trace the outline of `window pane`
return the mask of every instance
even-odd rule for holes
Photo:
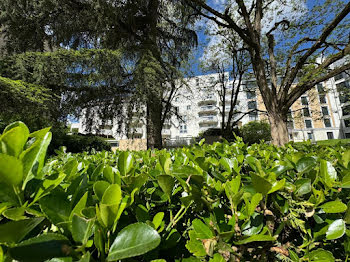
[[[327,119],[324,119],[324,123],[325,127],[331,127],[331,120],[329,118],[325,118]]]
[[[334,139],[334,137],[333,132],[327,132],[327,135],[328,139]]]
[[[312,128],[312,121],[310,120],[305,120],[305,124],[306,128]]]
[[[308,105],[308,102],[307,97],[301,97],[301,101],[302,105]]]
[[[321,104],[326,104],[326,99],[325,95],[320,95],[319,98]]]
[[[247,93],[247,99],[252,99],[256,98],[256,95],[255,91],[247,91],[246,95]]]
[[[310,117],[310,113],[309,108],[303,108],[303,111],[304,117]]]
[[[249,101],[248,104],[248,109],[256,109],[257,108],[257,104],[256,101]]]
[[[328,107],[324,106],[322,108],[322,114],[325,116],[329,115]]]
[[[308,139],[312,140],[313,138],[313,134],[312,133],[308,133]]]

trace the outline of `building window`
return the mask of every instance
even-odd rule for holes
[[[248,99],[255,99],[256,98],[256,94],[255,91],[248,91],[246,92],[247,98]]]
[[[336,88],[339,94],[339,99],[341,103],[345,103],[349,101],[350,97],[349,95],[349,91],[350,85],[348,81],[344,81],[344,82],[337,84],[336,83]]]
[[[258,115],[253,113],[256,113],[254,112],[253,112],[249,114],[249,121],[254,121],[258,120]]]
[[[327,138],[330,139],[334,139],[334,135],[333,132],[327,132]]]
[[[350,127],[350,118],[346,119],[344,119],[344,123],[345,127]]]
[[[248,109],[257,109],[257,102],[255,101],[249,101],[248,104]]]
[[[312,120],[307,119],[306,118],[305,123],[306,128],[312,128]]]
[[[187,110],[191,110],[191,105],[187,105]]]
[[[308,137],[309,140],[313,140],[313,133],[309,132],[307,133]]]
[[[331,124],[331,120],[329,118],[325,118],[324,121],[325,128],[326,127],[331,127],[332,125]]]
[[[303,113],[304,117],[310,117],[311,113],[310,115],[310,111],[308,107],[304,108],[303,109]]]
[[[187,125],[185,124],[181,124],[180,127],[180,133],[185,134],[183,133],[187,133]]]
[[[328,107],[326,106],[322,106],[321,108],[323,116],[328,116],[329,114]]]
[[[326,104],[327,103],[326,100],[326,96],[324,95],[319,95],[319,99],[321,104]]]
[[[287,123],[287,128],[290,129],[294,129],[294,124],[293,120],[288,120]]]
[[[325,92],[324,88],[322,84],[317,84],[317,89],[319,93],[324,93]]]
[[[344,78],[343,73],[341,73],[339,74],[334,77],[335,81],[337,81]]]
[[[195,80],[196,82],[196,86],[199,86],[199,78],[197,76]]]
[[[345,138],[350,138],[350,133],[345,133]]]
[[[308,100],[306,96],[302,97],[301,96],[301,101],[302,105],[303,105],[307,106],[308,104]]]

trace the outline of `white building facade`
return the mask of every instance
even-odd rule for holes
[[[288,126],[290,141],[296,142],[310,140],[314,141],[332,139],[350,138],[350,78],[347,73],[343,73],[320,84],[305,94],[294,103],[290,111],[290,119]],[[199,135],[210,128],[220,128],[222,123],[222,99],[219,94],[222,84],[219,80],[219,74],[208,74],[187,79],[187,86],[175,98],[172,104],[178,116],[173,115],[164,125],[162,135],[164,140],[189,140]],[[254,120],[267,120],[264,105],[255,82],[251,80],[244,82],[238,95],[238,101],[235,110],[242,112],[234,115],[239,120],[239,126]],[[129,137],[125,134],[117,132],[117,124],[112,120],[101,122],[100,133],[112,137],[116,140],[127,139],[146,139],[145,118],[137,117],[131,123]],[[228,72],[224,80],[227,87],[225,112],[228,113],[230,106],[230,97],[234,83],[229,79]],[[83,125],[79,122],[71,125],[81,133],[86,133]]]

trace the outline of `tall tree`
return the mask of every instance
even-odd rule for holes
[[[7,45],[7,52],[43,51],[48,46],[57,47],[62,45],[73,49],[79,49],[83,47],[91,49],[122,50],[122,58],[116,67],[125,67],[129,73],[126,77],[129,81],[129,91],[135,95],[134,99],[142,101],[146,106],[148,148],[162,147],[161,132],[161,119],[164,76],[164,68],[168,64],[164,57],[167,51],[166,47],[177,48],[183,52],[178,52],[180,58],[185,59],[192,46],[196,45],[196,33],[191,29],[194,20],[183,5],[175,1],[165,0],[102,1],[94,0],[85,1],[71,0],[27,1],[11,1],[5,0],[0,4],[1,16],[0,24],[3,28]],[[22,44],[24,39],[35,43]],[[32,25],[20,27],[22,23]],[[126,83],[121,78],[120,84]],[[16,19],[22,20],[19,25]]]
[[[350,68],[350,62],[332,69],[330,66],[350,53],[349,34],[349,20],[350,4],[343,1],[325,1],[321,4],[317,3],[312,7],[312,1],[308,2],[309,10],[303,10],[297,18],[291,16],[293,8],[295,8],[297,3],[306,3],[306,1],[270,0],[257,0],[247,1],[239,0],[225,1],[223,8],[219,8],[202,0],[183,0],[199,14],[222,27],[234,30],[247,46],[251,59],[256,80],[268,113],[271,128],[272,142],[277,145],[282,145],[288,142],[287,117],[289,108],[302,94],[311,89],[317,84],[330,78],[345,70]],[[321,56],[322,60],[316,59]]]
[[[209,88],[215,88],[218,94],[220,101],[219,110],[221,118],[221,127],[223,136],[227,138],[232,137],[233,130],[238,124],[241,119],[246,115],[253,112],[255,110],[249,110],[241,104],[240,105],[239,96],[244,88],[244,91],[249,91],[245,81],[249,76],[251,70],[251,66],[249,54],[243,43],[232,29],[224,28],[220,28],[216,25],[208,27],[207,34],[211,36],[213,40],[208,45],[205,50],[202,63],[203,68],[207,71],[218,73],[218,79]],[[232,85],[229,84],[232,80]]]

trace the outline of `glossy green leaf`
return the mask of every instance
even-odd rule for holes
[[[248,222],[244,223],[241,227],[242,234],[246,236],[251,236],[256,235],[260,233],[264,225],[263,223],[264,217],[263,215],[258,213],[254,213],[250,218]]]
[[[196,233],[198,238],[203,239],[209,239],[213,237],[213,234],[210,228],[206,225],[199,219],[195,219],[194,221],[193,219],[192,225]]]
[[[345,232],[346,229],[345,222],[343,219],[337,219],[329,225],[326,235],[327,240],[331,240],[339,238],[343,236]]]
[[[256,208],[260,202],[263,198],[262,194],[258,193],[257,193],[253,195],[250,202],[247,207],[247,209],[248,213],[247,211],[248,216],[250,216],[254,213]]]
[[[269,194],[270,194],[277,191],[282,190],[280,189],[284,188],[286,180],[285,179],[285,178],[282,179],[273,183],[271,188],[268,193]]]
[[[110,185],[108,182],[104,181],[100,180],[102,181],[99,181],[95,182],[93,186],[93,190],[95,194],[99,200],[102,200],[103,195],[107,189]]]
[[[19,220],[26,219],[25,212],[25,207],[16,207],[14,208],[7,209],[5,212],[4,210],[3,215],[8,219],[17,221]]]
[[[53,224],[57,224],[63,222],[68,221],[71,212],[70,203],[66,198],[67,197],[63,194],[51,194],[39,200],[41,210]]]
[[[315,158],[311,157],[301,157],[303,158],[299,159],[296,165],[296,167],[297,171],[302,173],[310,171],[314,166],[315,168],[316,162]]]
[[[350,156],[350,149],[349,149],[343,153],[342,158],[343,164],[344,166],[349,168]]]
[[[252,184],[255,190],[263,195],[267,195],[267,193],[271,190],[272,186],[272,184],[264,178],[260,176],[253,173],[251,174]]]
[[[64,179],[66,176],[66,174],[62,173],[61,173],[56,177],[49,177],[44,180],[43,181],[42,185],[37,191],[33,201],[34,202],[38,201],[41,198],[50,193],[50,191],[57,187]]]
[[[82,211],[86,206],[86,204],[88,196],[88,192],[86,192],[81,198],[78,203],[77,203],[73,209],[70,214],[69,219],[71,221],[73,217],[74,214],[75,216],[75,214],[79,216],[82,215]]]
[[[52,137],[51,131],[49,133],[50,128],[45,128],[29,135],[36,141],[32,145],[24,151],[22,153],[20,156],[23,164],[24,182],[23,188],[26,184],[31,178],[38,177],[44,165],[44,161],[46,156],[47,149],[51,141]]]
[[[9,186],[16,186],[20,184],[22,182],[23,178],[23,169],[22,162],[18,159],[12,156],[0,153],[0,182],[2,182],[8,185]]]
[[[175,183],[174,178],[168,175],[161,175],[157,177],[157,180],[159,185],[163,191],[163,192],[168,196],[169,200],[172,194],[172,191],[174,187]]]
[[[124,151],[125,152],[121,152],[118,158],[118,168],[120,172],[121,176],[126,176],[131,170],[133,166],[133,162],[134,162],[133,156],[130,152]]]
[[[188,240],[186,244],[186,248],[194,255],[198,257],[203,257],[207,255],[206,251],[201,241],[197,239],[197,235],[195,231],[194,230],[190,230],[189,233],[190,240]]]
[[[106,227],[111,227],[114,223],[117,217],[119,205],[122,199],[120,186],[117,184],[113,184],[108,187],[103,196],[102,199],[100,206],[100,212],[101,218],[103,222]]]
[[[322,208],[324,212],[329,213],[342,213],[346,211],[347,209],[347,205],[338,200],[334,201],[331,201],[324,204],[318,207],[321,208]]]
[[[327,251],[323,249],[318,249],[311,252],[310,252],[309,256],[309,260],[312,262],[334,262],[335,260],[331,252]]]
[[[349,174],[345,176],[344,176],[342,180],[341,185],[340,187],[348,189],[350,188],[350,174]]]
[[[146,224],[142,223],[136,223],[127,226],[120,231],[110,247],[109,253],[107,259],[109,261],[114,261],[137,256],[144,254],[155,248],[159,245],[161,240],[159,235],[156,230]]]
[[[90,219],[90,220],[74,215],[72,219],[72,234],[74,241],[78,242],[79,243],[86,244],[86,243],[91,236],[93,232],[93,227],[94,221]]]
[[[295,182],[296,189],[295,193],[297,194],[295,195],[301,196],[307,194],[311,192],[311,180],[309,179],[300,179]]]
[[[320,175],[322,178],[325,184],[329,187],[333,187],[334,184],[337,179],[337,173],[335,169],[330,162],[329,162],[325,160],[321,160],[320,163]]]
[[[18,157],[23,150],[25,143],[26,143],[29,136],[29,130],[26,125],[22,122],[18,121],[20,122],[15,122],[6,127],[3,134],[0,138],[1,142],[5,144],[5,149],[6,151],[3,150],[2,152],[14,157]]]
[[[154,217],[152,221],[155,228],[157,230],[158,228],[161,224],[163,220],[164,216],[164,212],[158,212]]]
[[[64,257],[72,255],[72,249],[68,239],[62,235],[52,233],[48,233],[37,236],[24,241],[18,244],[14,247],[10,248],[10,253],[11,257],[15,259],[20,261],[37,262],[57,257]]]
[[[0,225],[0,244],[12,244],[17,243],[20,241],[30,232],[44,220],[43,216],[38,218],[34,218],[17,221],[11,221]]]

